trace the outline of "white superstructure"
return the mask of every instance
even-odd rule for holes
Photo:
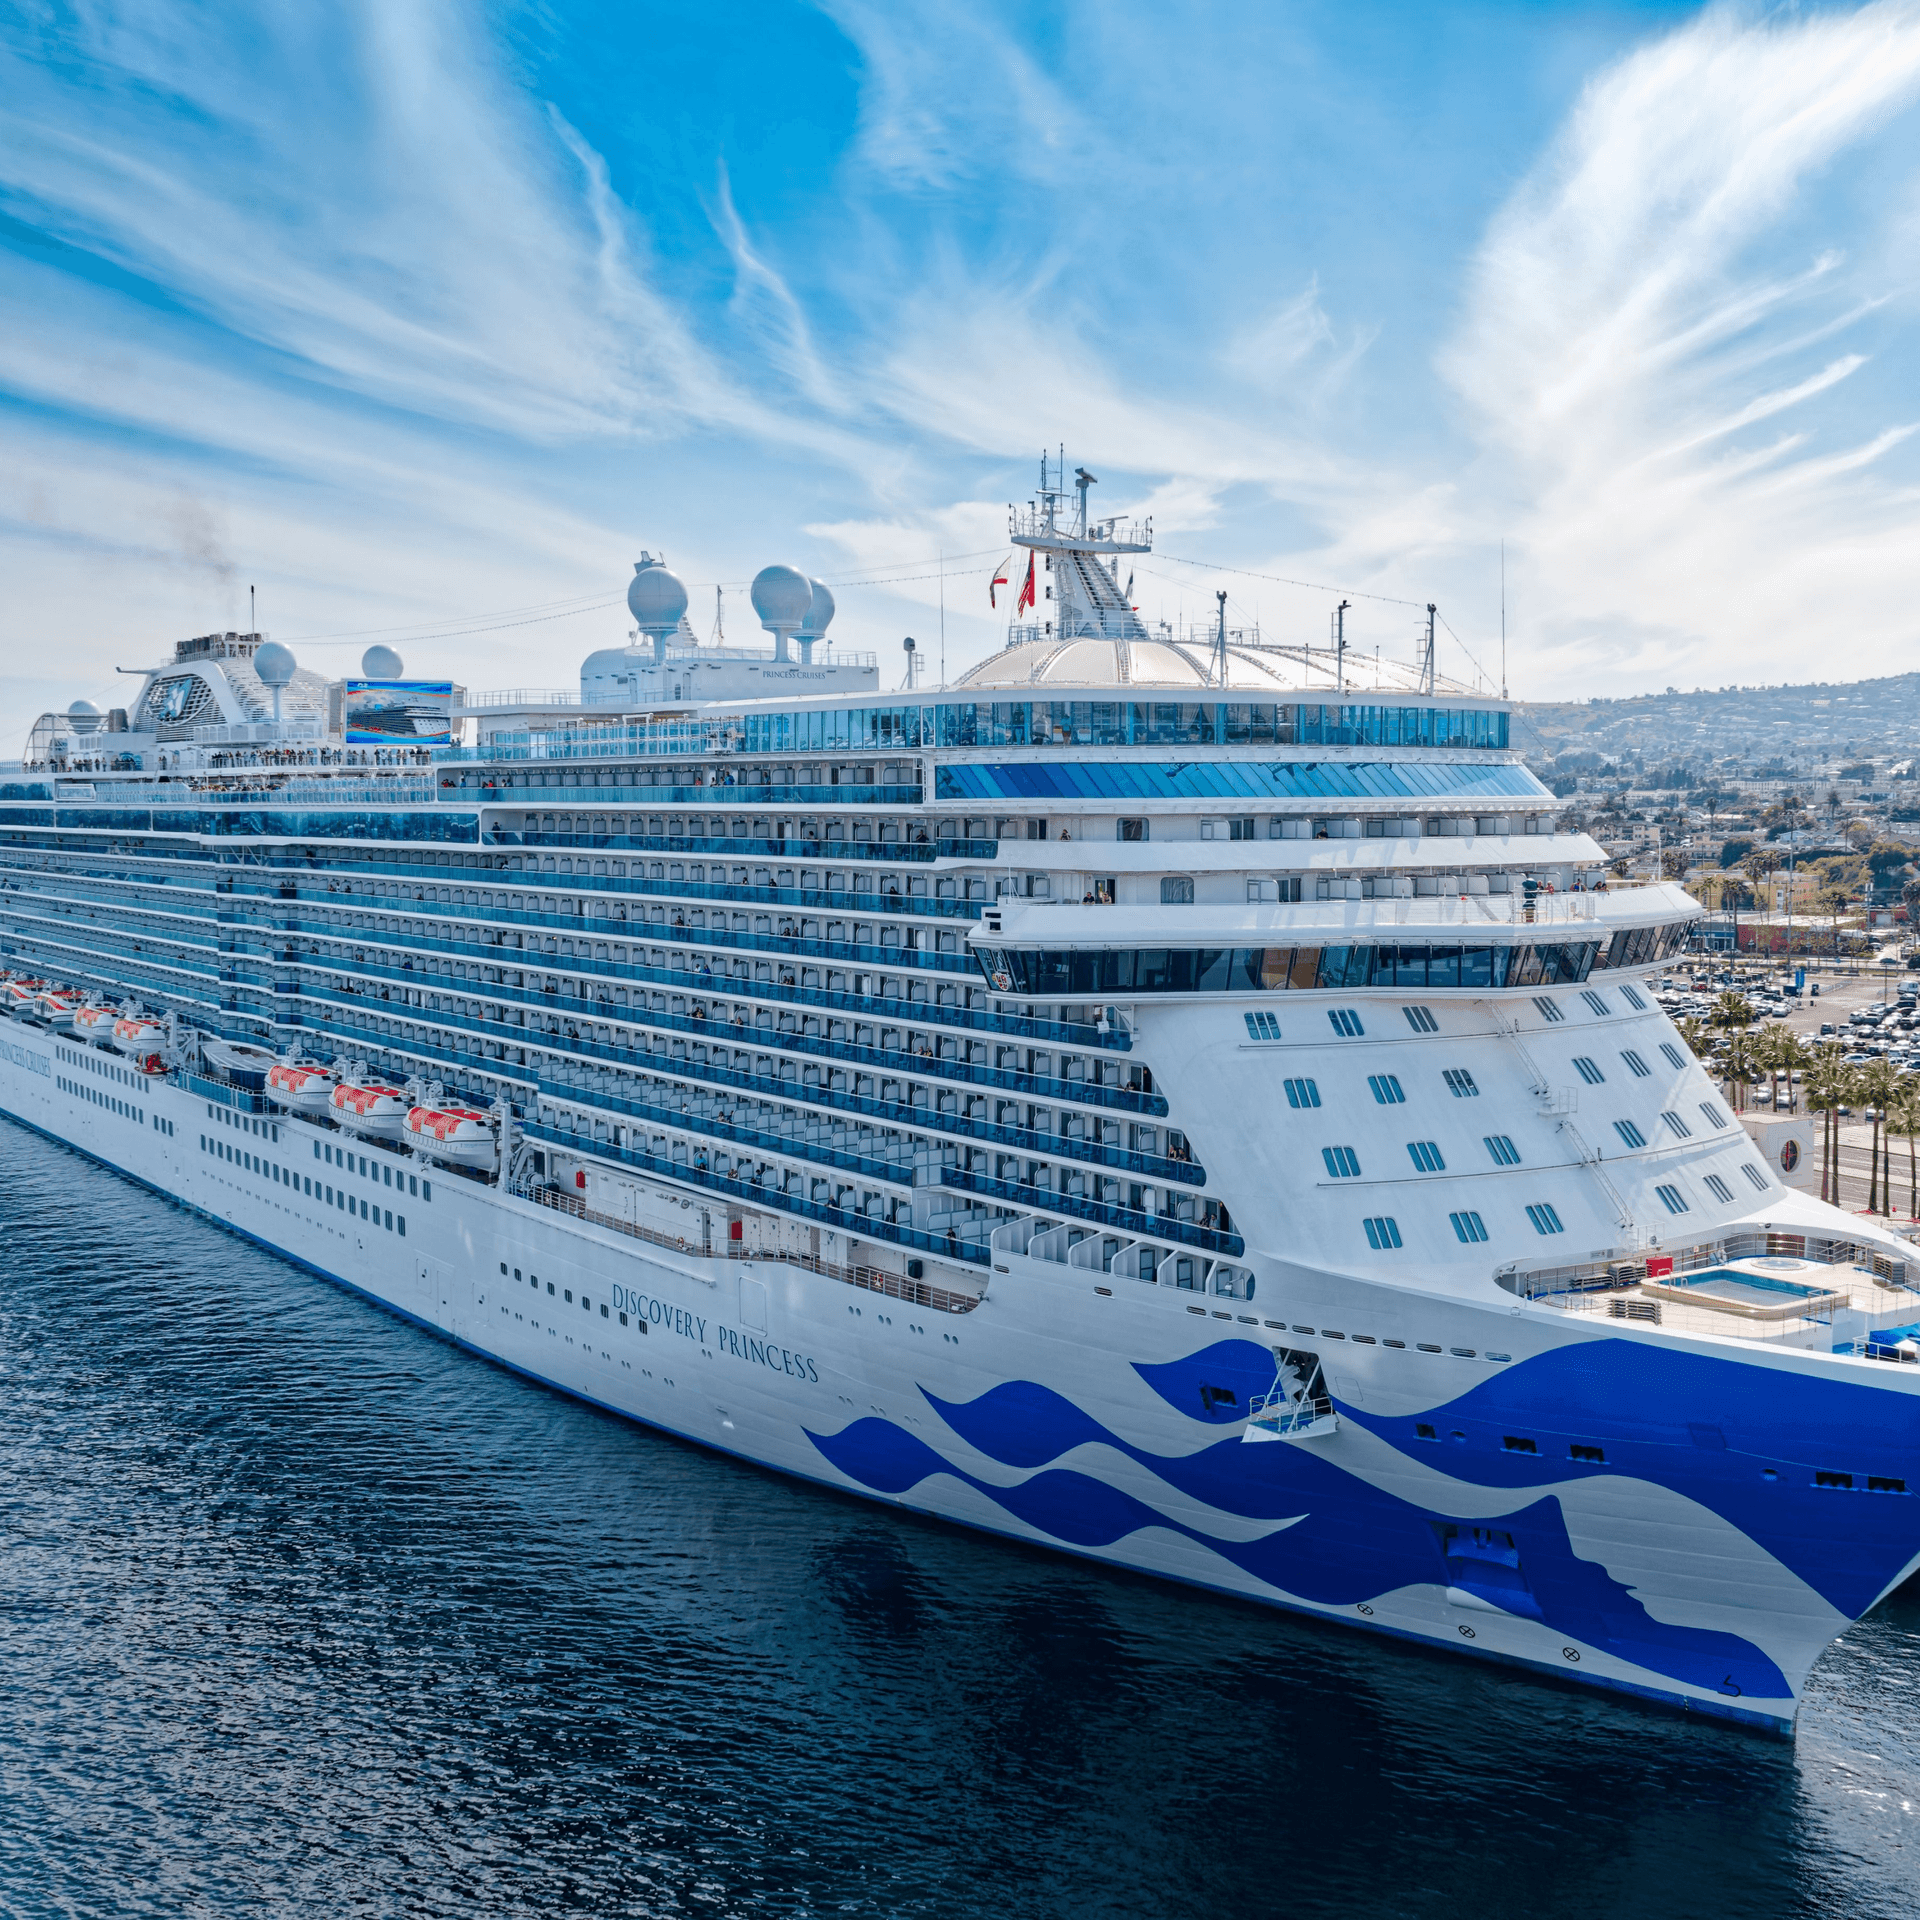
[[[1678,888],[1603,886],[1603,858],[1509,750],[1505,706],[1415,667],[1377,675],[1332,650],[1148,631],[1121,572],[1151,530],[1087,517],[1085,473],[1071,517],[1058,474],[1011,529],[1033,570],[1003,651],[950,689],[701,696],[605,671],[589,699],[467,700],[468,745],[351,745],[287,658],[251,674],[260,636],[209,636],[151,675],[128,713],[47,715],[26,765],[0,772],[0,955],[16,979],[0,1041],[0,1107],[511,1367],[655,1425],[839,1487],[1174,1578],[1781,1728],[1820,1649],[1920,1559],[1920,1369],[1899,1362],[1920,1310],[1904,1242],[1779,1183],[1640,983],[1681,941],[1696,908]],[[773,567],[754,586],[776,649],[753,668],[805,667],[824,627],[813,582]],[[683,649],[684,592],[649,560],[629,599],[656,671]]]

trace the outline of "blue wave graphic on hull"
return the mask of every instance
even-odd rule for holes
[[[1251,1396],[1265,1393],[1275,1383],[1276,1367],[1272,1351],[1259,1343],[1231,1337],[1175,1361],[1160,1363],[1133,1362],[1135,1372],[1163,1399],[1181,1413],[1212,1424],[1233,1423],[1244,1416]]]
[[[1437,1444],[1417,1435],[1419,1423],[1435,1428],[1449,1478],[1515,1491],[1565,1480],[1571,1472],[1601,1471],[1651,1482],[1697,1502],[1746,1535],[1849,1618],[1866,1611],[1920,1553],[1920,1498],[1866,1491],[1870,1477],[1920,1491],[1920,1396],[1865,1378],[1851,1382],[1605,1337],[1558,1349],[1496,1372],[1467,1393],[1415,1416],[1383,1416],[1341,1403],[1340,1413],[1415,1459],[1432,1460]],[[1605,1468],[1582,1468],[1569,1462],[1573,1443],[1604,1448]],[[1538,1455],[1505,1450],[1502,1437],[1513,1433],[1535,1440]],[[1816,1473],[1851,1474],[1852,1491],[1819,1487]]]
[[[1101,1440],[1173,1481],[1172,1470],[1200,1463],[1199,1479],[1218,1484],[1227,1472],[1222,1454],[1287,1456],[1258,1468],[1274,1518],[1298,1516],[1294,1523],[1248,1543],[1223,1540],[1160,1513],[1133,1495],[1073,1469],[1046,1469],[1009,1488],[981,1480],[948,1461],[926,1442],[884,1418],[861,1417],[835,1435],[807,1435],[825,1459],[851,1480],[876,1492],[898,1496],[942,1473],[972,1488],[1014,1518],[1065,1545],[1104,1549],[1142,1528],[1161,1527],[1196,1542],[1278,1592],[1323,1605],[1352,1605],[1404,1586],[1462,1584],[1503,1610],[1540,1618],[1557,1631],[1682,1684],[1760,1698],[1784,1698],[1790,1690],[1782,1673],[1760,1649],[1734,1635],[1669,1625],[1653,1619],[1629,1590],[1573,1551],[1557,1501],[1550,1497],[1502,1520],[1526,1569],[1526,1586],[1504,1588],[1447,1556],[1443,1529],[1471,1534],[1473,1524],[1420,1510],[1296,1447],[1223,1442],[1186,1462],[1162,1461],[1128,1446],[1051,1390],[1023,1382],[1006,1384],[953,1413],[966,1417],[995,1402],[987,1418],[1015,1465],[1036,1463],[1085,1440]],[[1013,1437],[1022,1408],[1038,1416],[1035,1430]]]
[[[1340,1413],[1426,1465],[1441,1452],[1447,1477],[1519,1493],[1595,1472],[1647,1481],[1695,1501],[1749,1537],[1848,1618],[1864,1612],[1920,1554],[1920,1498],[1866,1493],[1869,1478],[1899,1482],[1920,1493],[1920,1397],[1863,1381],[1835,1380],[1602,1337],[1503,1367],[1466,1394],[1416,1414],[1385,1417],[1340,1401]],[[1036,1467],[1090,1438],[1116,1446],[1183,1491],[1242,1518],[1262,1518],[1286,1512],[1290,1447],[1241,1448],[1237,1441],[1185,1457],[1161,1457],[1126,1444],[1061,1397],[1031,1382],[997,1386],[963,1408],[932,1400],[949,1424],[980,1451],[1008,1466]],[[1176,1362],[1133,1365],[1160,1398],[1197,1424],[1237,1423],[1245,1410],[1207,1405],[1200,1388],[1247,1378],[1257,1345],[1230,1338]],[[1567,1451],[1572,1444],[1603,1447],[1604,1466],[1575,1463]],[[1816,1472],[1852,1474],[1853,1492],[1817,1487]],[[1535,1440],[1535,1455],[1504,1448],[1512,1433]],[[1271,1383],[1271,1358],[1254,1391]],[[1416,1433],[1422,1423],[1436,1429],[1435,1441]]]

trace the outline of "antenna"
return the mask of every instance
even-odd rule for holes
[[[250,583],[249,592],[249,633],[257,633],[256,592],[256,587]],[[278,718],[276,702],[276,720]]]
[[[906,690],[911,691],[917,687],[917,678],[918,656],[915,638],[908,636],[903,641],[903,648],[907,657],[907,666],[905,684]]]
[[[1227,643],[1225,621],[1227,594],[1222,590],[1216,593],[1218,609],[1218,624],[1214,652],[1216,684],[1224,690],[1227,683]]]
[[[1427,618],[1423,672],[1425,692],[1431,696],[1436,692],[1436,660],[1435,625],[1437,609],[1435,603],[1428,603],[1426,608]]]
[[[716,585],[716,612],[711,645],[724,646],[725,642],[723,619],[723,605],[724,589]]]
[[[1333,647],[1336,657],[1336,692],[1344,693],[1344,656],[1347,644],[1344,631],[1344,616],[1351,603],[1343,598],[1333,614]]]
[[[944,552],[942,548],[939,559],[940,574],[939,579],[940,656],[939,660],[940,676],[939,684],[943,689],[946,684],[945,633],[944,604]]]
[[[1507,630],[1505,543],[1503,538],[1500,545],[1501,654],[1501,696],[1504,700],[1508,695],[1506,660]]]

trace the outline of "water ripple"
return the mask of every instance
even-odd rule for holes
[[[0,1722],[0,1911],[17,1916],[277,1913],[1016,1916],[1336,1915],[1590,1920],[1609,1914],[1906,1916],[1920,1903],[1913,1808],[1920,1776],[1920,1595],[1896,1595],[1822,1661],[1794,1748],[972,1537],[759,1473],[573,1405],[461,1354],[28,1134],[0,1125],[9,1177],[0,1193],[0,1644],[8,1710]]]

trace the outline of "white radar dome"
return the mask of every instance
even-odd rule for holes
[[[256,649],[252,662],[255,673],[262,683],[269,688],[284,688],[292,682],[296,669],[295,657],[287,647],[277,642],[267,641]]]
[[[103,721],[100,709],[92,702],[83,699],[72,702],[66,716],[74,731],[78,733],[90,733],[98,730]]]
[[[397,651],[385,645],[375,645],[365,651],[361,663],[364,678],[379,680],[396,680],[404,675],[404,663]]]
[[[663,562],[645,554],[642,560],[635,564],[635,576],[628,586],[627,603],[636,624],[642,632],[651,635],[674,632],[688,609],[689,600],[686,586]]]
[[[813,590],[806,577],[793,567],[775,563],[761,570],[753,580],[750,591],[751,602],[763,626],[777,633],[795,631],[806,622],[813,602]]]
[[[823,638],[836,612],[836,603],[831,592],[823,582],[815,579],[809,581],[811,596],[810,609],[802,631],[802,636],[817,640]]]

